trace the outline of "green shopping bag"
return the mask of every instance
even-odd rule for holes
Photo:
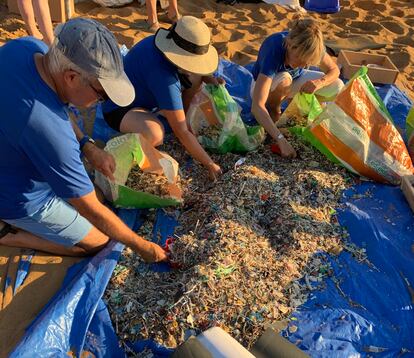
[[[260,126],[246,126],[240,116],[240,107],[230,95],[224,85],[214,85],[206,84],[203,88],[193,99],[186,116],[190,130],[196,135],[198,140],[203,147],[209,151],[222,154],[229,152],[243,153],[254,150],[264,141],[265,137],[264,129]]]
[[[167,154],[159,151],[147,142],[142,135],[130,133],[111,139],[106,145],[105,150],[114,156],[116,164],[116,170],[114,174],[115,182],[110,181],[106,176],[96,171],[95,182],[102,191],[106,198],[117,207],[130,208],[157,208],[178,205],[182,202],[182,193],[180,188],[177,183],[178,173],[178,163],[171,157]],[[125,185],[131,170],[133,166],[138,166],[143,172],[164,175],[168,180],[168,184],[166,189],[168,192],[168,197],[162,197],[142,191],[137,191],[130,188]]]

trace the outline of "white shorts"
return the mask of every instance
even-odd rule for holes
[[[281,81],[286,80],[292,81],[291,93],[287,96],[290,98],[300,91],[301,88],[307,81],[312,80],[319,79],[324,76],[324,73],[322,72],[310,70],[303,70],[302,74],[297,78],[293,80],[291,76],[288,72],[281,72],[277,74],[273,77],[270,91],[274,91],[277,87]],[[315,94],[321,97],[332,98],[336,96],[344,86],[343,80],[337,79],[332,83],[316,91]],[[256,81],[252,81],[250,92],[252,98]]]

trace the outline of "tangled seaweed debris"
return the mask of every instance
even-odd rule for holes
[[[333,274],[325,255],[316,254],[321,252],[337,254],[343,249],[342,238],[347,235],[337,222],[334,214],[343,190],[351,184],[353,179],[344,169],[334,165],[313,149],[293,140],[292,141],[301,158],[290,161],[271,153],[268,144],[243,157],[234,153],[212,157],[223,168],[223,175],[216,184],[209,182],[202,167],[194,164],[183,172],[187,184],[185,202],[180,215],[175,241],[171,251],[172,259],[182,265],[181,269],[168,272],[154,272],[129,249],[125,249],[119,265],[125,268],[115,271],[105,296],[120,339],[136,340],[150,338],[168,347],[174,347],[183,342],[188,335],[197,333],[213,326],[220,326],[247,347],[251,346],[267,326],[287,317],[296,307],[305,302],[309,293],[324,284],[324,278]],[[172,155],[184,167],[188,157],[176,142],[171,142],[164,150]],[[151,239],[150,219],[138,233]]]
[[[170,184],[165,176],[154,173],[146,172],[142,171],[138,166],[133,166],[131,170],[127,179],[126,186],[136,191],[149,193],[161,197],[170,197]],[[181,186],[180,179],[178,176],[176,184]]]

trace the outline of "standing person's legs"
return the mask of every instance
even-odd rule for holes
[[[148,30],[154,31],[158,30],[159,26],[157,12],[157,0],[146,0],[147,17]]]
[[[324,101],[328,101],[334,99],[343,87],[344,85],[343,81],[338,78],[332,83],[316,91],[315,95]],[[293,81],[291,92],[289,96],[292,97],[299,92],[301,88],[307,81],[319,79],[324,76],[323,72],[309,70],[305,70],[300,77],[294,80]]]
[[[21,15],[25,23],[27,32],[29,33],[29,35],[39,39],[42,39],[42,35],[39,31],[36,24],[33,7],[32,4],[32,0],[17,0],[18,7]]]
[[[50,12],[48,0],[33,0],[33,7],[36,20],[39,26],[41,32],[43,36],[43,40],[49,47],[53,42],[54,38],[53,27]]]
[[[61,199],[54,197],[37,212],[32,215],[20,219],[4,220],[7,226],[11,225],[18,230],[13,230],[7,233],[2,232],[0,239],[0,245],[27,248],[38,250],[60,255],[83,256],[94,253],[102,249],[109,241],[108,237],[101,232],[82,216],[70,205]]]
[[[176,21],[181,17],[179,13],[178,8],[177,0],[169,0],[168,15],[169,19],[174,22]]]

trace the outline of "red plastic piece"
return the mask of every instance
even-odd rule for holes
[[[171,237],[168,237],[164,245],[163,249],[168,253],[172,252],[171,251],[170,247],[172,246],[175,241],[175,238]],[[169,266],[173,269],[178,269],[182,268],[182,264],[180,263],[169,260],[168,262]]]
[[[276,154],[281,155],[281,152],[279,146],[277,144],[273,143],[272,145],[271,143],[271,152]]]

